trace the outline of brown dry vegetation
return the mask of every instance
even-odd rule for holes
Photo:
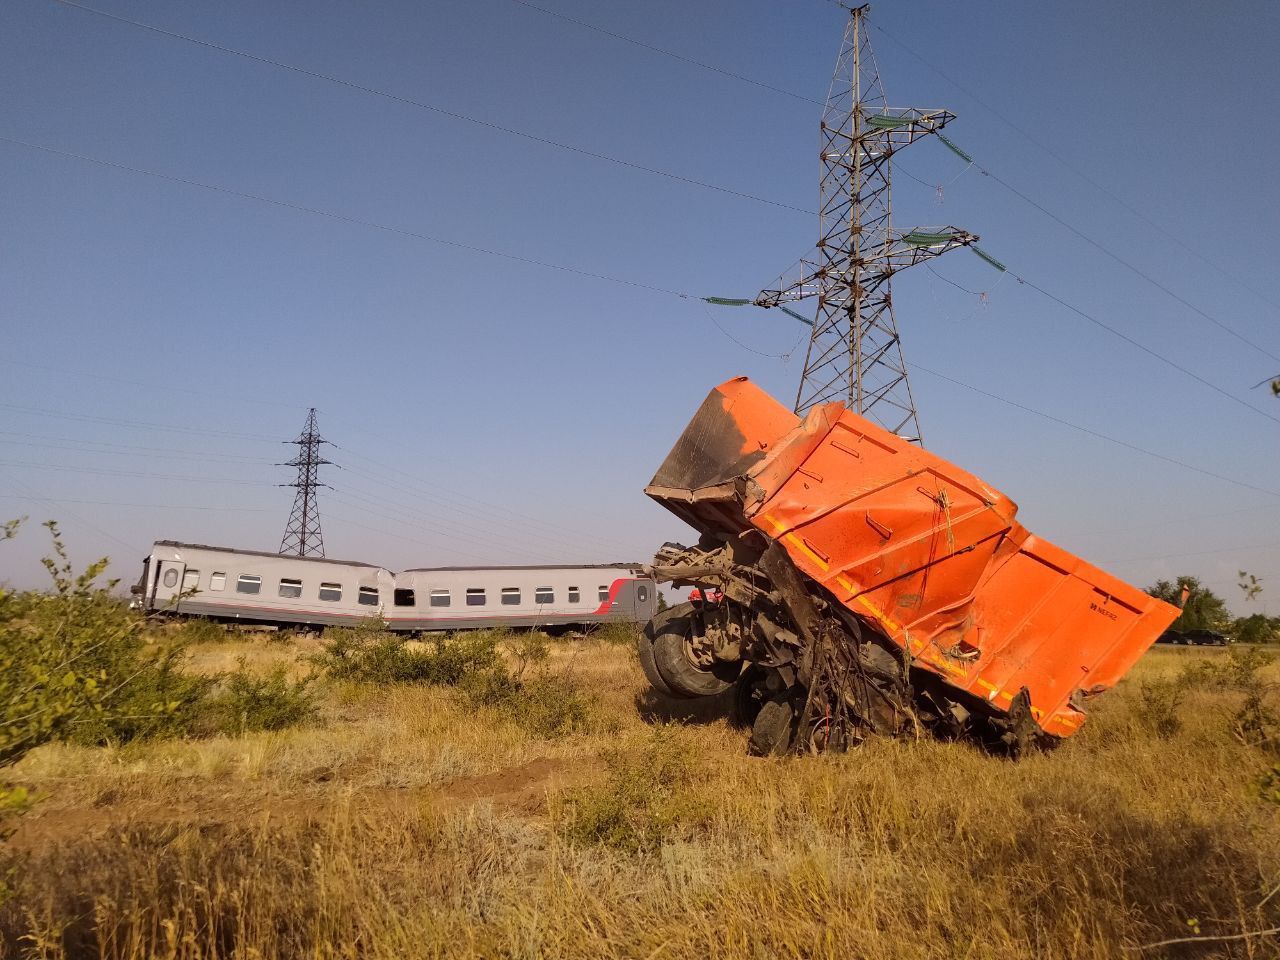
[[[1277,927],[1280,894],[1262,903],[1280,880],[1280,809],[1263,799],[1257,785],[1272,761],[1228,732],[1238,696],[1202,684],[1185,694],[1178,724],[1162,723],[1159,680],[1222,651],[1156,649],[1098,706],[1083,733],[1056,751],[1013,763],[952,742],[874,742],[844,756],[755,760],[715,703],[690,710],[652,698],[627,648],[597,640],[557,642],[548,669],[569,674],[594,698],[575,732],[548,739],[453,688],[331,684],[319,724],[281,732],[110,748],[45,746],[10,772],[43,797],[1,852],[14,894],[0,908],[0,952],[55,957],[732,957],[1111,958],[1132,946],[1172,937]],[[220,670],[241,657],[266,671],[282,660],[304,663],[315,641],[280,643],[229,638],[196,647],[195,666]],[[1267,937],[1151,950],[1141,956],[1276,956],[1277,940]]]

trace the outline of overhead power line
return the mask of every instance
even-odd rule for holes
[[[0,136],[0,141],[76,160],[266,204],[273,206],[441,245],[590,278],[685,298],[688,294],[655,285],[580,269],[551,262],[495,250],[468,243],[400,228],[357,217],[241,191],[226,187],[127,165],[12,137]]]
[[[707,181],[689,177],[510,127],[472,115],[302,67],[173,31],[111,13],[70,0],[54,0],[62,5],[167,37],[364,93],[513,136],[587,157],[716,192],[800,213],[813,214],[811,210]]]
[[[1145,448],[1130,442],[1056,416],[959,380],[914,362],[909,365],[915,369],[970,391],[1071,429],[1179,467],[1226,483],[1275,497],[1280,498],[1280,491],[1268,489],[1232,477],[1217,473],[1195,465]]]
[[[1280,361],[1280,355],[1257,343],[1230,325],[1197,306],[1104,244],[1030,196],[954,145],[945,136],[940,138],[982,175],[994,181],[1016,197],[1103,253],[1180,304],[1242,343],[1274,360]],[[870,25],[902,47],[915,58],[924,62],[968,96],[1007,123],[1018,132],[1145,222],[1208,265],[1229,277],[1225,269],[1200,254],[1173,233],[1161,227],[1097,182],[1069,164],[1046,146],[917,53],[874,23]],[[595,32],[695,66],[781,94],[821,106],[824,102],[753,79],[636,39],[523,0],[512,0],[524,7],[578,25]],[[898,166],[898,171],[927,187],[934,187]],[[1253,292],[1272,306],[1280,306],[1254,290]],[[827,0],[844,9],[849,9],[845,4]]]
[[[1040,286],[1010,271],[1014,279],[1081,317],[1174,369],[1193,379],[1224,397],[1252,412],[1280,424],[1280,418],[1264,411],[1220,387],[1109,324],[1086,312]]]
[[[0,141],[52,154],[224,194],[426,241],[586,277],[666,294],[684,299],[691,299],[691,294],[655,285],[513,254],[390,226],[373,221],[232,189],[226,187],[130,166],[7,136],[0,136]],[[1202,377],[1030,281],[1011,272],[1015,279],[1093,323],[1256,414],[1278,423],[1280,419],[1244,401]],[[254,439],[271,439],[263,437],[250,437]]]
[[[240,506],[216,505],[203,505],[186,503],[180,504],[162,504],[146,502],[130,502],[107,500],[76,499],[4,494],[0,494],[0,499],[17,499],[27,501],[67,504],[172,510],[182,510],[215,511],[238,514],[243,513],[259,513],[274,512],[264,508],[256,508]]]
[[[197,390],[174,382],[172,377],[165,376],[149,382],[144,380],[128,378],[81,370],[75,375],[79,378],[88,378],[140,387],[152,391],[162,389],[167,393],[183,393],[215,399],[224,404],[229,402],[268,405],[288,408],[294,410],[298,407],[297,403],[261,398],[243,394],[238,389],[232,393]],[[62,374],[66,372],[65,365],[40,364],[8,357],[0,357],[1,363],[52,373]],[[23,321],[15,319],[15,324]]]
[[[52,470],[67,473],[77,473],[124,477],[157,479],[171,481],[269,486],[269,483],[238,478],[173,475],[133,471],[127,471],[62,464],[46,463],[30,461],[0,460],[0,466],[19,467],[29,469]]]
[[[0,402],[0,407],[25,414],[71,421],[99,423],[112,425],[227,438],[239,440],[262,441],[276,443],[278,439],[259,435],[231,432],[152,422],[55,411],[4,402]]]
[[[135,550],[136,546],[89,522],[79,515],[63,507],[62,512],[89,530],[129,550]],[[66,502],[49,498],[41,497],[24,484],[9,477],[3,481],[14,489],[26,492],[26,496],[16,498],[39,502],[51,502],[61,504]]]
[[[776,86],[675,52],[607,29],[602,27],[523,0],[512,0],[517,4],[563,21],[571,23],[600,34],[647,50],[680,62],[688,64],[798,100],[823,106],[823,101]]]
[[[1280,309],[1280,303],[1253,287],[1225,267],[1194,248],[1174,232],[1163,226],[1109,189],[1101,182],[1071,163],[1052,148],[970,89],[937,64],[877,24],[872,24],[875,29],[1002,122],[1092,187],[1119,205],[1136,218],[1174,243],[1200,261],[1255,295],[1270,306]],[[1007,183],[1000,181],[1006,187],[1013,190]]]
[[[470,250],[488,255],[536,265],[572,274],[666,294],[683,299],[705,299],[690,294],[652,284],[607,275],[449,240],[344,215],[147,170],[8,137],[0,136],[0,141],[132,173],[235,196],[287,209],[372,228],[412,238]],[[1064,300],[1010,271],[1022,283],[1093,323],[1136,346],[1152,356],[1251,411],[1274,421],[1275,417],[1245,402]],[[46,416],[202,434],[275,442],[274,438],[160,424],[52,412],[0,402],[0,407]],[[1002,270],[1008,269],[997,263]],[[983,255],[990,262],[996,262]]]

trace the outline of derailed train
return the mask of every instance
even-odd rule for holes
[[[223,621],[283,626],[350,625],[377,615],[393,630],[407,632],[477,629],[499,626],[554,628],[580,627],[612,621],[647,621],[657,612],[657,584],[636,564],[417,568],[399,572],[360,562],[286,556],[271,553],[162,540],[155,543],[132,590],[137,606],[149,612],[196,615]]]

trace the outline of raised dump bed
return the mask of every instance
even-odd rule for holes
[[[666,548],[654,568],[660,578],[723,591],[724,599],[674,611],[652,624],[640,654],[653,684],[676,696],[711,693],[737,681],[747,719],[764,710],[752,740],[758,750],[846,745],[870,731],[897,733],[921,721],[945,732],[973,734],[1020,749],[1030,738],[1070,736],[1083,724],[1087,700],[1114,685],[1180,612],[1026,530],[1016,519],[1017,504],[976,476],[833,403],[814,409],[802,420],[741,377],[713,389],[645,491],[704,535],[696,549]]]

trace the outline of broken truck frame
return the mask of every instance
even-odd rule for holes
[[[743,377],[713,389],[647,487],[645,493],[697,529],[702,537],[692,549],[669,543],[657,554],[651,571],[657,580],[720,592],[665,611],[651,621],[640,643],[640,661],[653,687],[677,698],[714,695],[736,686],[739,715],[752,728],[751,748],[758,753],[847,748],[872,734],[899,735],[927,729],[941,736],[967,736],[1013,753],[1070,736],[1084,722],[1087,701],[1114,685],[1177,615],[1178,611],[1027,531],[1016,519],[1017,505],[974,475],[833,403],[811,409],[802,420]]]

